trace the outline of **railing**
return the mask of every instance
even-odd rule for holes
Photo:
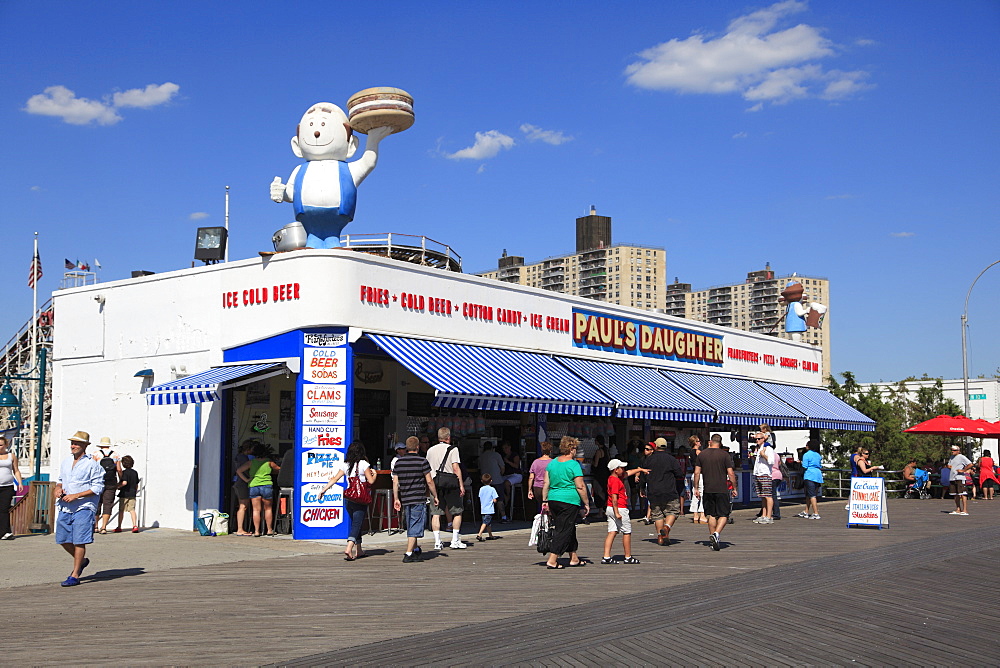
[[[56,484],[50,481],[31,481],[27,494],[18,501],[10,510],[11,530],[15,535],[24,535],[32,533],[51,533],[55,521],[53,492]]]
[[[342,248],[382,255],[429,266],[461,272],[462,258],[449,246],[424,236],[395,233],[377,233],[373,234],[352,234],[341,237],[340,244]]]
[[[824,479],[823,488],[823,496],[830,497],[849,498],[851,485],[851,474],[850,469],[831,469],[823,468]],[[902,476],[902,471],[889,471],[881,470],[874,473],[873,477],[880,477],[885,479],[885,487],[887,495],[892,494],[902,496],[906,488],[906,483]]]

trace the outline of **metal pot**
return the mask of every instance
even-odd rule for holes
[[[300,222],[296,221],[288,224],[273,234],[272,241],[276,252],[281,252],[304,248],[306,244],[307,234],[303,226]]]

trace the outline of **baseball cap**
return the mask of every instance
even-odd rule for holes
[[[627,468],[627,463],[619,459],[616,458],[609,461],[608,465],[608,469],[612,471],[619,467]]]
[[[668,447],[668,444],[665,438],[660,437],[655,440],[654,443],[657,448],[664,448]]]
[[[406,444],[402,442],[399,442],[395,444],[394,449],[398,450],[401,449],[406,449]]]

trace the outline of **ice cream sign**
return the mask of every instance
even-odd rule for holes
[[[687,329],[636,320],[616,318],[603,314],[574,309],[572,320],[573,346],[578,347],[703,365],[722,366],[724,353],[723,336]]]

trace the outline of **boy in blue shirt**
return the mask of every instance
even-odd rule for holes
[[[492,476],[487,473],[482,475],[481,479],[482,485],[479,491],[480,510],[482,517],[482,524],[476,537],[477,541],[491,540],[495,539],[491,527],[496,504],[499,497],[497,490],[492,485]],[[489,536],[484,539],[483,534],[485,531]]]

